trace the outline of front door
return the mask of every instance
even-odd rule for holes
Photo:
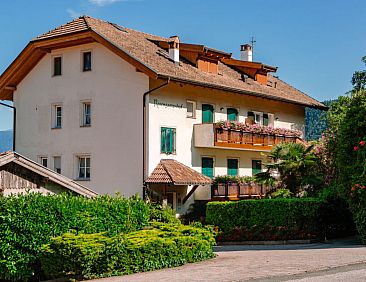
[[[206,104],[202,104],[202,123],[213,123],[213,111],[214,109],[212,105]]]

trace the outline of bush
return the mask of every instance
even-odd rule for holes
[[[215,243],[214,235],[211,230],[194,226],[189,226],[159,223],[155,222],[150,229],[109,237],[102,233],[96,234],[66,234],[60,237],[53,238],[50,244],[45,246],[42,261],[46,277],[51,278],[65,277],[68,273],[70,278],[82,279],[86,278],[109,277],[107,276],[130,274],[136,272],[147,271],[169,267],[179,266],[186,263],[199,261],[214,257],[212,247]]]
[[[177,224],[181,223],[179,219],[176,218],[176,213],[172,208],[168,206],[164,207],[162,205],[158,204],[150,204],[149,207],[149,220],[152,222],[157,222],[170,223]]]
[[[246,200],[235,202],[210,202],[207,207],[206,222],[219,227],[222,233],[219,238],[224,239],[237,230],[245,230],[248,236],[248,232],[252,233],[251,240],[264,240],[262,233],[266,230],[267,234],[267,240],[273,240],[272,235],[277,234],[279,230],[285,230],[288,235],[286,239],[299,239],[314,238],[320,236],[322,232],[321,225],[321,210],[324,204],[321,200],[309,198],[275,199],[253,200]],[[244,236],[243,238],[237,238],[234,240],[247,240]],[[273,234],[269,233],[272,229]],[[277,235],[276,240],[280,239]]]
[[[0,280],[26,280],[39,274],[40,270],[39,255],[41,246],[50,242],[50,238],[72,231],[76,233],[93,233],[106,232],[109,237],[120,233],[138,230],[147,225],[149,220],[148,207],[139,197],[128,199],[121,197],[102,196],[92,199],[67,195],[44,196],[32,193],[32,194],[4,197],[0,197]]]

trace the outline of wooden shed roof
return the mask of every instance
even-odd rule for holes
[[[98,195],[96,192],[86,187],[81,185],[76,182],[41,165],[15,152],[10,152],[0,153],[0,168],[5,165],[13,162],[39,175],[49,179],[51,181],[58,184],[63,187],[78,194],[88,197],[94,197]]]
[[[211,184],[211,179],[208,177],[179,162],[175,160],[171,159],[162,159],[146,181],[146,183],[153,184],[162,184],[185,185],[206,185]]]

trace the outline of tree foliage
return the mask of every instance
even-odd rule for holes
[[[359,71],[355,71],[352,77],[351,82],[354,88],[353,90],[356,91],[365,90],[366,84],[366,70],[363,70]],[[365,56],[360,60],[366,64],[366,56]]]

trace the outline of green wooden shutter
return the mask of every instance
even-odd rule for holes
[[[175,147],[175,138],[176,130],[173,128],[166,128],[162,127],[161,130],[161,152],[163,153],[172,154],[170,153],[175,153],[176,148]]]
[[[233,108],[228,108],[227,111],[227,120],[232,121],[237,121],[238,113],[237,109]]]
[[[260,160],[252,160],[252,175],[254,175],[262,171],[262,161]]]
[[[269,124],[269,119],[268,114],[263,114],[263,124],[264,126],[268,126]]]
[[[203,157],[202,160],[202,174],[206,175],[208,177],[213,178],[213,162],[214,164],[213,158]]]
[[[238,174],[238,159],[228,159],[227,161],[228,175],[231,176],[237,176]]]
[[[213,123],[213,106],[208,104],[202,104],[202,123]]]

